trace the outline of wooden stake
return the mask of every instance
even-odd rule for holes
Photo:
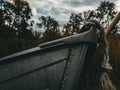
[[[120,19],[120,12],[119,12],[110,24],[105,31],[105,36],[109,35],[108,34],[115,26],[119,21]]]

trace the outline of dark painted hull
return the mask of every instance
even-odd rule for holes
[[[40,46],[32,49],[31,49],[12,55],[4,57],[0,59],[0,90],[75,90],[79,89],[80,88],[76,88],[79,86],[78,81],[79,83],[80,73],[82,68],[84,64],[83,64],[86,60],[90,61],[92,56],[95,53],[91,53],[91,49],[92,51],[95,47],[96,43],[96,36],[94,28],[92,28],[92,30],[86,32],[78,35],[72,36],[65,38],[46,43],[39,45]]]

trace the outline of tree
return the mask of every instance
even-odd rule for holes
[[[13,6],[16,7],[12,9],[15,15],[14,22],[13,24],[14,28],[18,30],[18,33],[19,37],[27,37],[25,38],[30,37],[26,35],[30,35],[31,37],[30,33],[31,35],[31,30],[30,32],[31,28],[29,30],[28,28],[31,24],[28,23],[28,21],[31,17],[32,15],[30,7],[28,3],[29,2],[27,2],[23,0],[13,0]]]
[[[9,0],[11,1],[5,0],[1,0],[0,9],[0,14],[1,12],[0,17],[1,15],[0,20],[0,27],[2,27],[1,31],[6,32],[7,30],[8,35],[6,36],[9,36],[10,32],[15,32],[17,36],[22,37],[22,38],[26,37],[26,35],[32,34],[31,32],[31,28],[29,27],[31,27],[29,23],[32,23],[29,21],[32,15],[30,7],[28,3],[29,2],[27,2],[23,0]]]
[[[73,13],[72,13],[69,20],[68,24],[70,25],[72,30],[73,30],[73,34],[74,32],[78,32],[79,28],[79,26],[81,23],[81,21],[83,21],[82,17],[82,13],[77,14]]]
[[[102,1],[104,2],[101,2],[99,6],[96,10],[96,19],[98,19],[101,24],[102,24],[104,28],[107,28],[110,23],[115,16],[117,12],[116,7],[115,9],[115,4],[111,2],[107,1]]]
[[[68,24],[69,24],[72,30],[72,33],[78,33],[81,28],[81,25],[82,27],[85,22],[86,21],[93,16],[93,11],[87,10],[89,11],[85,11],[82,13],[77,13],[79,14],[72,13],[69,20]]]
[[[11,21],[11,17],[8,17],[12,14],[10,13],[9,13],[7,8],[4,6],[8,5],[8,2],[3,0],[0,0],[0,38],[5,37],[3,38],[7,37],[9,32],[8,33],[8,28],[9,28],[8,23],[5,22],[10,21]]]
[[[26,49],[31,48],[37,45],[37,44],[34,39],[34,37],[32,33],[32,25],[33,25],[31,21],[30,20],[30,19],[32,16],[31,10],[29,6],[28,2],[27,2],[24,0],[0,0],[0,57],[2,57],[10,54],[15,53],[19,51],[25,50]]]
[[[69,24],[65,24],[63,28],[63,31],[62,32],[64,37],[71,36],[73,34]]]
[[[38,23],[36,24],[40,27],[38,28],[44,28],[43,38],[44,42],[50,41],[56,39],[61,38],[61,35],[58,22],[53,18],[50,16],[46,16],[48,17],[41,16],[39,19],[40,23]]]

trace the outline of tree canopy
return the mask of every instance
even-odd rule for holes
[[[11,1],[5,0],[1,0],[0,3],[1,1],[0,6],[0,33],[1,31],[0,35],[1,34],[0,36],[5,38],[10,37],[11,37],[11,34],[9,33],[14,33],[14,35],[21,37],[25,37],[26,32],[29,33],[30,33],[30,21],[29,21],[32,15],[30,7],[28,3],[29,2],[27,2],[23,0],[9,0]]]
[[[41,29],[43,26],[44,31],[45,30],[43,34],[43,37],[42,37],[45,42],[48,41],[54,40],[62,37],[61,36],[61,35],[59,27],[58,21],[57,21],[53,18],[50,16],[44,17],[46,16],[41,16],[39,19],[40,23],[37,23],[37,24]]]
[[[32,25],[30,19],[32,16],[31,8],[30,7],[28,2],[24,0],[0,0],[0,57],[14,53],[20,51],[30,48],[31,48],[37,44],[34,41],[34,37],[32,33]]]

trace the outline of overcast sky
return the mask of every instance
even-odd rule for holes
[[[69,18],[70,14],[74,12],[74,13],[78,13],[86,10],[92,10],[96,9],[99,5],[101,1],[105,1],[103,0],[27,0],[29,3],[32,9],[33,15],[34,15],[34,19],[38,20],[37,19],[38,17],[44,15],[42,16],[47,16],[49,15],[53,17],[61,23],[63,23],[63,24],[67,22]],[[119,12],[120,10],[120,0],[108,0],[115,3],[116,4],[116,8],[117,8]]]

